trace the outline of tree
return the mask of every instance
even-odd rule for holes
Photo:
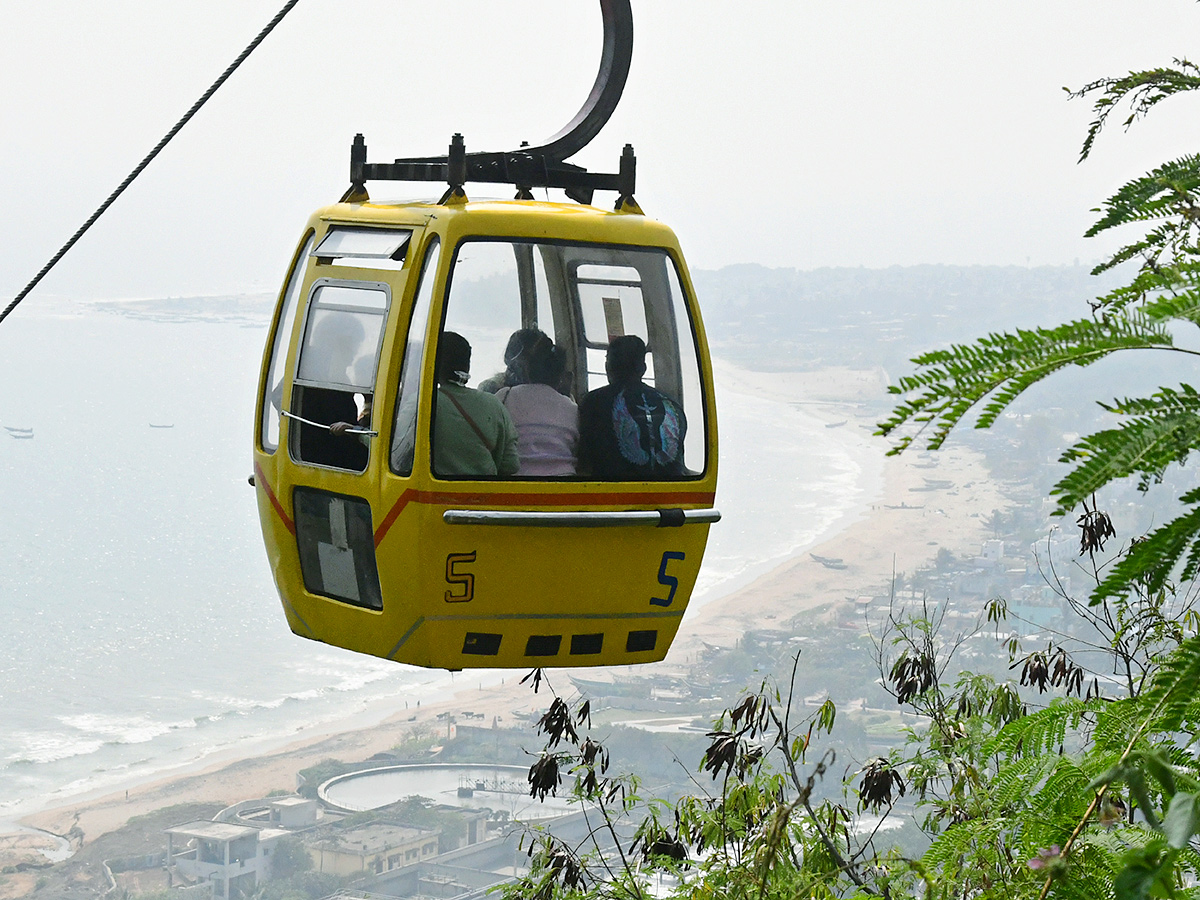
[[[1122,186],[1098,211],[1101,216],[1086,234],[1091,237],[1123,227],[1141,232],[1093,270],[1095,275],[1130,263],[1137,266],[1128,282],[1094,300],[1090,316],[1056,326],[991,334],[972,343],[929,352],[914,359],[917,369],[890,389],[904,398],[879,427],[879,433],[897,438],[891,452],[897,454],[922,437],[930,448],[939,447],[973,410],[979,410],[974,427],[987,429],[1026,390],[1067,366],[1087,366],[1122,351],[1151,349],[1187,357],[1200,353],[1177,342],[1174,329],[1200,326],[1200,154],[1190,154],[1171,161]],[[1185,382],[1175,387],[1163,387],[1149,396],[1119,398],[1098,405],[1118,418],[1117,424],[1084,437],[1063,452],[1061,460],[1072,468],[1052,489],[1060,516],[1082,507],[1085,545],[1102,549],[1112,522],[1093,505],[1096,493],[1117,480],[1134,479],[1142,492],[1161,482],[1172,462],[1183,465],[1200,443],[1200,391]],[[1138,540],[1100,578],[1092,595],[1093,604],[1135,590],[1159,593],[1175,576],[1190,581],[1200,572],[1200,483],[1177,498],[1189,509]],[[1128,102],[1127,128],[1168,97],[1200,88],[1200,67],[1180,58],[1173,65],[1095,81],[1072,93],[1073,97],[1093,97],[1094,115],[1079,158],[1085,160],[1111,115]]]
[[[1060,516],[1077,510],[1082,549],[1095,579],[1089,609],[1063,594],[1073,610],[1106,637],[1126,696],[1076,698],[1016,719],[980,745],[994,769],[974,779],[1002,797],[1019,773],[1023,794],[985,816],[968,815],[938,838],[922,862],[939,867],[966,858],[978,867],[981,847],[1000,848],[1012,858],[1013,838],[1026,840],[1019,855],[1029,852],[1028,836],[1045,843],[1027,865],[1048,875],[1038,895],[1045,898],[1054,884],[1063,896],[1171,897],[1198,878],[1195,837],[1200,816],[1200,775],[1185,735],[1196,731],[1196,703],[1190,699],[1200,659],[1192,584],[1200,570],[1200,484],[1179,493],[1186,510],[1147,534],[1132,539],[1126,552],[1104,562],[1097,556],[1116,532],[1095,496],[1114,482],[1131,479],[1143,493],[1160,483],[1173,462],[1183,466],[1200,444],[1200,391],[1185,382],[1144,395],[1099,403],[1117,422],[1077,441],[1059,459],[1071,467],[1052,489]],[[1086,366],[1122,351],[1151,349],[1186,357],[1200,354],[1178,342],[1175,334],[1200,325],[1200,154],[1172,160],[1124,185],[1103,204],[1088,237],[1123,227],[1139,233],[1093,270],[1095,274],[1135,265],[1128,282],[1092,301],[1090,316],[1053,327],[999,333],[915,358],[917,369],[891,389],[904,398],[878,430],[895,438],[894,455],[921,438],[934,450],[977,409],[976,428],[988,428],[1025,391],[1067,366]],[[1093,118],[1079,156],[1084,161],[1112,115],[1127,104],[1126,128],[1170,96],[1200,89],[1200,67],[1178,58],[1172,65],[1094,81],[1071,95],[1093,98]],[[1063,647],[1027,656],[1021,679],[1070,678],[1077,670]],[[1041,799],[1036,820],[1022,822],[1022,811],[1049,786],[1055,794]],[[994,853],[996,885],[1007,881],[1003,857]],[[1065,836],[1046,826],[1073,819],[1078,822]],[[991,885],[974,880],[970,893],[987,894]],[[959,796],[974,793],[971,782],[960,782]],[[963,869],[956,888],[974,879]]]
[[[279,879],[289,879],[312,868],[312,861],[303,843],[297,838],[288,836],[278,840],[274,849],[272,864],[272,877]]]

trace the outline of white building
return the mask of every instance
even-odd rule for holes
[[[253,893],[260,883],[270,878],[273,851],[277,840],[289,832],[277,829],[259,829],[247,826],[210,821],[196,821],[167,829],[167,860],[169,884],[173,884],[176,876],[188,882],[209,881],[212,885],[213,896],[225,900]]]

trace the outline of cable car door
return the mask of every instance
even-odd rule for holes
[[[265,364],[256,465],[260,510],[272,566],[291,627],[297,634],[343,645],[342,634],[366,627],[384,609],[374,547],[378,487],[373,472],[378,467],[380,414],[373,409],[377,381],[386,375],[389,318],[398,313],[408,280],[407,255],[413,229],[370,229],[320,223],[302,244],[281,300]]]

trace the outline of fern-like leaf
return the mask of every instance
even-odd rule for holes
[[[1196,687],[1200,682],[1200,636],[1192,636],[1181,643],[1162,663],[1144,697],[1145,704],[1152,709],[1153,716],[1148,730],[1160,733],[1171,733],[1179,730],[1196,701]]]
[[[936,450],[972,407],[986,400],[975,427],[987,429],[1016,397],[1054,372],[1071,365],[1087,366],[1119,350],[1172,347],[1171,333],[1161,323],[1136,313],[1099,320],[1078,320],[1055,327],[988,335],[971,345],[954,345],[950,349],[929,352],[912,360],[921,368],[889,389],[895,394],[914,394],[894,409],[890,417],[878,425],[878,433],[887,436],[908,423],[916,424],[916,433],[902,436],[889,453],[898,454],[930,426],[934,427],[927,446]]]
[[[1094,606],[1107,599],[1127,594],[1137,587],[1151,594],[1161,591],[1168,582],[1181,559],[1185,562],[1178,577],[1189,579],[1194,578],[1200,568],[1200,506],[1165,524],[1131,547],[1127,554],[1113,565],[1092,593],[1089,603]],[[1200,501],[1198,496],[1192,503]]]
[[[1102,217],[1084,233],[1090,238],[1120,225],[1161,219],[1178,213],[1181,208],[1188,209],[1193,207],[1194,193],[1200,186],[1200,155],[1192,154],[1163,164],[1150,172],[1126,183],[1101,206]]]
[[[1151,483],[1160,482],[1167,467],[1172,463],[1184,464],[1194,447],[1200,446],[1200,393],[1186,383],[1177,390],[1163,389],[1149,398],[1117,400],[1103,407],[1110,412],[1135,416],[1118,427],[1089,435],[1066,450],[1059,462],[1079,464],[1056,484],[1050,494],[1059,498],[1057,514],[1064,515],[1112,481],[1134,475],[1139,476],[1138,488],[1145,492]]]
[[[1064,741],[1068,728],[1075,728],[1086,711],[1099,708],[1097,700],[1087,701],[1069,698],[1061,698],[1052,702],[1049,706],[1009,723],[984,745],[983,752],[985,756],[999,755],[1005,757],[1014,757],[1020,755],[1038,755],[1055,752]]]
[[[1185,59],[1174,59],[1175,67],[1164,67],[1132,72],[1118,78],[1098,79],[1069,94],[1074,98],[1083,97],[1100,91],[1100,96],[1093,101],[1094,121],[1090,124],[1080,156],[1080,161],[1087,158],[1096,138],[1107,123],[1108,118],[1125,99],[1129,99],[1131,108],[1130,114],[1123,124],[1127,128],[1136,120],[1146,115],[1155,105],[1171,96],[1200,88],[1200,68]]]

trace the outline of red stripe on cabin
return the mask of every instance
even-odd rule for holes
[[[256,478],[256,484],[261,485],[275,510],[290,533],[296,535],[295,522],[288,516],[271,487],[268,480],[258,462],[255,460],[254,467]]]
[[[422,491],[409,489],[403,492],[376,530],[374,542],[377,549],[397,518],[410,502],[431,505],[522,507],[571,507],[581,505],[617,505],[622,504],[653,505],[657,508],[683,503],[712,504],[716,493],[702,491],[661,493],[657,492],[571,493],[493,493]]]

